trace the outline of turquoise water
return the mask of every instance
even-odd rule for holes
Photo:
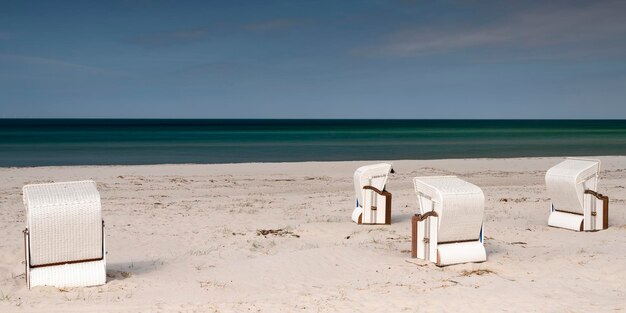
[[[0,120],[0,166],[25,166],[103,164],[216,163],[296,161],[427,159],[452,158],[558,156],[579,155],[626,155],[626,120],[593,121],[573,120],[172,120],[56,119],[52,120],[30,119]]]

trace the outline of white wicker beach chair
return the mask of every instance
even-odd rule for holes
[[[380,163],[378,164],[364,166],[357,169],[354,174],[354,184],[356,195],[356,207],[352,214],[352,219],[355,223],[362,224],[391,224],[391,205],[392,195],[385,188],[388,176],[392,171],[392,165],[387,163]]]
[[[430,177],[414,177],[414,183],[419,205],[420,214],[415,215],[412,219],[412,257],[428,260],[440,266],[471,262],[481,262],[486,261],[486,253],[483,243],[483,228],[484,194],[479,187],[453,176],[434,176]]]
[[[54,286],[59,288],[101,285],[106,283],[105,232],[101,212],[100,197],[94,181],[80,181],[59,183],[27,185],[23,187],[23,198],[26,211],[26,228],[24,232],[26,275],[27,284],[29,288],[36,286]]]
[[[548,221],[549,226],[569,229],[577,231],[594,231],[608,228],[608,220],[609,198],[599,193],[597,188],[600,168],[600,161],[591,159],[567,158],[566,160],[549,169],[545,177],[548,194],[551,199],[550,214]]]

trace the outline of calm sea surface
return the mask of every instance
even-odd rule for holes
[[[271,162],[280,161],[294,161],[428,159],[451,158],[610,155],[626,155],[626,120],[595,121],[565,120],[179,120],[53,119],[11,119],[0,121],[0,167],[54,165],[195,163]]]

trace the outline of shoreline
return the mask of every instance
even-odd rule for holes
[[[396,173],[390,176],[387,189],[393,194],[392,224],[372,226],[356,225],[350,221],[354,198],[352,175],[356,167],[377,161],[82,166],[60,166],[17,168],[0,168],[0,262],[0,312],[64,312],[87,311],[113,312],[186,311],[190,312],[275,311],[374,311],[511,310],[574,311],[623,310],[626,293],[626,211],[626,156],[601,156],[602,164],[599,190],[611,198],[609,229],[591,233],[579,233],[547,227],[549,200],[545,194],[544,176],[547,169],[564,158],[556,157],[541,158],[405,160],[392,161]],[[107,230],[107,284],[103,286],[62,290],[46,287],[27,290],[24,280],[22,230],[25,222],[20,189],[25,183],[93,179],[98,183]],[[417,204],[411,178],[423,175],[456,175],[481,187],[485,194],[485,226],[487,262],[438,268],[427,262],[410,258],[410,217],[416,212]],[[258,230],[283,229],[282,235],[258,235]]]
[[[412,159],[364,159],[342,160],[332,160],[328,161],[322,160],[294,161],[269,161],[247,162],[213,163],[171,163],[127,164],[78,164],[56,165],[26,166],[0,166],[0,170],[15,169],[50,168],[70,168],[87,167],[91,168],[96,167],[134,167],[157,166],[227,166],[250,165],[273,165],[296,164],[319,163],[323,164],[328,163],[374,163],[379,162],[404,163],[454,161],[479,161],[490,160],[494,161],[505,160],[538,160],[549,159],[560,160],[568,157],[598,159],[613,159],[626,158],[626,155],[581,155],[549,156],[531,156],[509,157],[477,157],[455,158]]]

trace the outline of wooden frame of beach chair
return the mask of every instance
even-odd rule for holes
[[[597,191],[601,163],[600,160],[579,158],[568,158],[547,171],[545,178],[547,190],[551,200],[550,207],[550,215],[548,221],[549,226],[568,229],[576,231],[596,231],[608,228],[609,206],[609,198]]]
[[[100,196],[94,181],[78,181],[58,183],[27,185],[23,187],[23,198],[26,211],[26,227],[24,231],[25,263],[25,271],[26,281],[29,288],[37,286],[53,286],[58,288],[102,285],[106,283],[106,266],[105,229],[101,214],[101,207]]]
[[[480,188],[455,176],[431,176],[429,177],[414,177],[414,184],[420,213],[412,217],[412,258],[419,258],[433,262],[438,266],[443,266],[471,262],[486,262],[486,251],[483,244],[483,229],[484,195]]]
[[[385,190],[388,175],[393,172],[392,165],[387,163],[379,163],[358,168],[354,174],[354,182],[356,197],[356,206],[352,214],[352,220],[358,224],[367,224],[371,225],[380,224],[385,224],[389,225],[391,222],[391,215],[392,197],[391,193]]]

